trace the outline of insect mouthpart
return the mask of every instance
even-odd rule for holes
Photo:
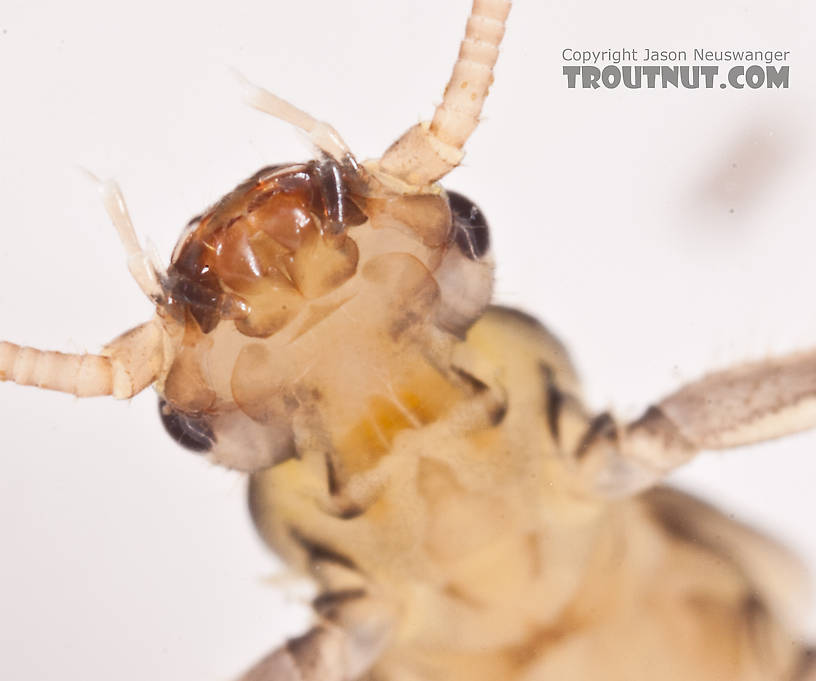
[[[346,229],[364,223],[366,217],[355,202],[347,181],[349,172],[331,159],[307,163],[265,168],[237,188],[191,225],[178,246],[167,274],[168,303],[173,315],[179,319],[187,311],[204,333],[210,333],[222,319],[235,320],[236,328],[246,336],[267,337],[278,331],[300,312],[306,302],[329,293],[349,279],[356,271],[359,255],[355,242],[347,236]]]

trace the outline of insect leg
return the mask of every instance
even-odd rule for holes
[[[607,413],[594,418],[575,454],[583,473],[588,475],[596,489],[615,495],[631,493],[652,485],[670,471],[689,460],[701,450],[735,447],[784,436],[816,426],[816,351],[808,351],[719,371],[687,385],[648,409],[639,419],[627,425],[617,425]]]
[[[306,634],[290,640],[255,664],[237,681],[355,681],[365,674],[378,659],[388,640],[396,614],[383,598],[377,597],[376,588],[351,559],[329,546],[307,537],[293,527],[289,532],[291,539],[304,550],[309,570],[318,584],[320,592],[312,604],[317,617],[316,623]]]
[[[390,615],[378,600],[372,597],[362,587],[325,592],[316,598],[313,605],[322,620],[304,635],[290,640],[262,659],[241,677],[238,681],[354,681],[367,671],[376,660],[386,641],[391,621]]]

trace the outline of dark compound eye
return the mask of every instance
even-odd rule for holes
[[[161,398],[159,404],[160,417],[167,432],[178,444],[194,452],[201,453],[211,450],[216,441],[213,432],[205,418],[196,416],[192,416],[176,410]]]
[[[471,260],[479,260],[486,254],[490,247],[489,228],[485,217],[479,207],[463,195],[453,191],[447,192],[454,223],[454,239],[463,254]]]

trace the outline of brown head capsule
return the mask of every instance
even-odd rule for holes
[[[245,83],[250,104],[306,131],[320,151],[318,160],[263,168],[187,226],[166,269],[141,248],[116,185],[103,184],[104,202],[125,246],[130,272],[157,307],[156,319],[109,345],[100,356],[55,355],[6,344],[0,346],[0,378],[85,395],[109,394],[128,398],[153,382],[162,400],[162,419],[178,441],[191,442],[221,464],[256,471],[323,441],[352,447],[366,430],[365,413],[384,413],[380,427],[396,433],[404,419],[391,403],[413,399],[418,375],[443,403],[449,381],[441,379],[453,347],[489,302],[493,272],[482,214],[463,210],[463,197],[447,194],[435,181],[458,164],[464,142],[476,124],[488,88],[509,3],[502,0],[477,0],[452,79],[432,124],[414,127],[378,160],[359,165],[335,130],[268,92]]]
[[[215,207],[193,222],[179,244],[167,275],[168,304],[177,316],[189,312],[203,333],[211,332],[221,319],[234,319],[237,328],[245,335],[264,338],[278,331],[302,309],[305,302],[328,294],[349,279],[356,271],[359,255],[354,240],[348,237],[346,229],[363,223],[366,219],[342,183],[342,175],[331,172],[337,165],[328,161],[264,169],[219,202]],[[338,179],[334,184],[323,182],[324,175]]]
[[[490,261],[463,248],[456,202],[435,186],[403,193],[388,186],[388,180],[353,163],[324,158],[318,161],[267,168],[255,174],[191,224],[181,238],[162,283],[165,294],[159,317],[184,330],[166,375],[156,383],[169,409],[183,419],[206,419],[212,426],[211,456],[227,465],[256,470],[296,450],[294,422],[301,418],[316,419],[329,440],[340,438],[379,395],[408,380],[408,357],[427,353],[432,342],[445,347],[473,321],[487,301],[491,284]],[[257,438],[252,448],[234,441],[251,433]]]

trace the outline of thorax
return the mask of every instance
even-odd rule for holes
[[[340,554],[413,615],[403,618],[409,630],[414,622],[472,621],[479,635],[460,632],[464,639],[485,640],[485,623],[493,637],[512,639],[528,619],[541,623],[551,619],[568,603],[584,578],[580,570],[611,529],[601,507],[570,486],[569,471],[547,420],[550,382],[578,395],[577,381],[562,346],[535,322],[510,311],[493,307],[450,354],[450,366],[437,366],[417,355],[415,365],[370,404],[335,442],[315,441],[293,458],[254,476],[250,490],[253,515],[262,535],[284,559],[296,566],[308,567],[309,555],[303,540]],[[500,624],[503,612],[517,621]],[[486,611],[499,616],[487,623]]]

